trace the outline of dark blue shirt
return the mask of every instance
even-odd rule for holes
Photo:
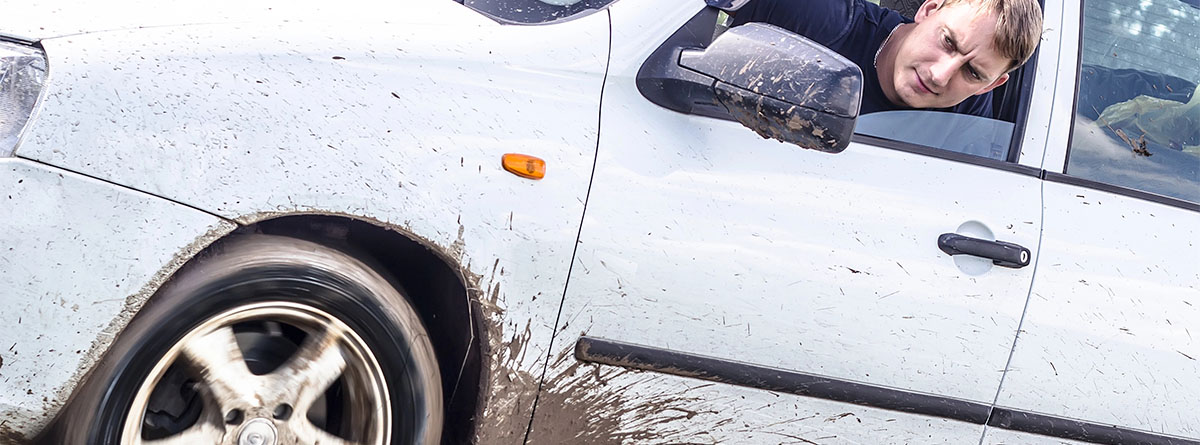
[[[913,22],[896,12],[862,0],[752,0],[736,12],[733,26],[751,22],[763,22],[783,28],[804,36],[831,49],[858,65],[864,74],[863,96],[860,115],[881,111],[908,109],[891,103],[883,93],[874,64],[874,57],[887,37],[899,24]],[[989,92],[981,95],[971,96],[956,106],[937,110],[992,118],[992,96]]]

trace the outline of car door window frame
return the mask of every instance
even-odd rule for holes
[[[711,6],[702,10],[663,42],[643,63],[637,75],[638,88],[647,99],[661,106],[683,113],[734,121],[719,105],[678,100],[684,96],[691,96],[676,92],[669,94],[665,92],[669,89],[679,89],[681,83],[675,79],[688,79],[689,71],[676,65],[681,48],[703,48],[710,44],[717,34],[717,16],[719,8]],[[1019,163],[1028,120],[1040,49],[1020,69],[1020,80],[1010,86],[1017,88],[1016,108],[1014,127],[1005,159],[1000,160],[902,141],[856,133],[851,137],[851,142],[954,161],[978,165],[1028,176],[1041,177],[1042,168]]]

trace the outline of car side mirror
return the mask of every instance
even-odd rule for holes
[[[679,66],[713,79],[711,87],[715,101],[724,107],[733,118],[762,136],[829,153],[839,153],[848,146],[860,108],[863,78],[860,68],[840,55],[806,38],[771,25],[756,23],[749,23],[725,31],[704,50],[687,49],[680,51]]]

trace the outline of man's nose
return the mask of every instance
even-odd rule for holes
[[[931,66],[930,80],[931,84],[929,86],[939,90],[947,85],[957,71],[960,63],[956,58],[950,57],[944,57]]]

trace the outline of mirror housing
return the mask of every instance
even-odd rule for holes
[[[796,144],[802,147],[832,153],[841,152],[847,147],[853,132],[861,101],[863,77],[859,67],[836,53],[808,39],[774,26],[760,23],[749,23],[728,30],[715,39],[705,50],[680,50],[679,66],[712,79],[711,90],[715,101],[724,107],[732,118],[764,137]]]

